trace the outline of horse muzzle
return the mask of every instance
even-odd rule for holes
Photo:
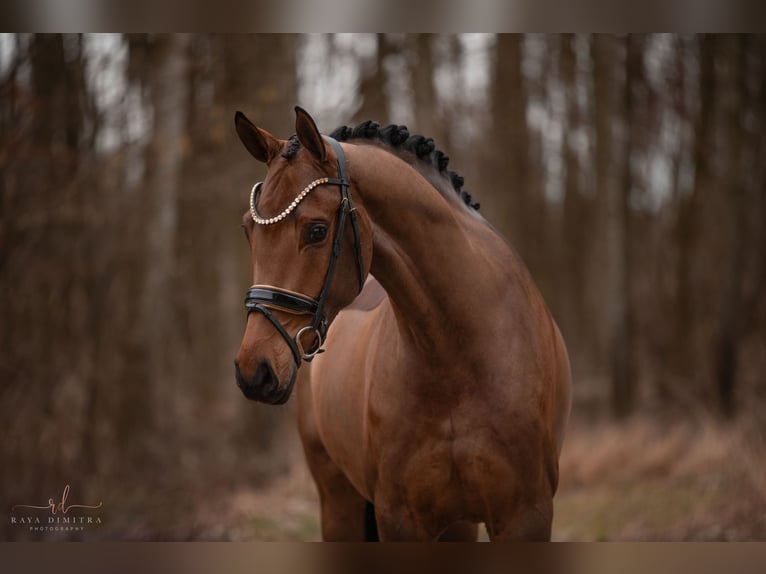
[[[263,403],[274,405],[284,404],[290,397],[296,378],[296,369],[292,367],[288,382],[282,386],[269,361],[264,360],[259,361],[253,374],[249,379],[244,376],[240,368],[239,360],[235,359],[235,377],[238,386],[246,398]]]

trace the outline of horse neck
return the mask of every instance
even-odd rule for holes
[[[443,351],[459,342],[472,329],[486,331],[488,318],[479,309],[484,297],[497,297],[502,291],[502,282],[507,280],[502,263],[510,251],[506,243],[480,218],[461,205],[459,197],[444,196],[410,165],[382,149],[371,146],[354,146],[349,152],[349,162],[354,168],[352,178],[373,226],[373,256],[371,272],[386,290],[395,312],[400,332],[425,352]]]

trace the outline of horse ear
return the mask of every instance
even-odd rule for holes
[[[304,109],[299,106],[295,106],[296,120],[296,133],[301,144],[322,162],[326,159],[326,150],[324,140],[318,129],[314,120]]]
[[[241,112],[238,110],[235,114],[235,127],[240,139],[248,151],[259,161],[267,163],[280,151],[282,146],[279,140],[266,131],[257,127]]]

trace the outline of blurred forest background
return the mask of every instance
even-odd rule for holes
[[[292,402],[280,409],[246,401],[234,383],[233,360],[244,329],[243,293],[249,284],[249,257],[239,224],[251,186],[264,172],[239,143],[232,126],[235,109],[281,138],[293,132],[295,103],[308,108],[324,132],[365,119],[399,123],[437,140],[486,216],[513,244],[528,264],[567,340],[574,373],[575,399],[570,436],[564,449],[554,539],[766,538],[766,36],[586,35],[5,35],[0,36],[0,472],[4,539],[317,539],[319,506],[295,439]],[[69,503],[103,503],[104,524],[77,534],[35,533],[9,524],[9,507],[57,498],[66,483],[71,485]]]

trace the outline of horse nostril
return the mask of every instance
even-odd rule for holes
[[[255,371],[251,377],[247,374],[243,374],[239,361],[234,360],[236,382],[239,388],[248,399],[265,402],[274,403],[274,396],[279,387],[279,381],[271,366],[270,362],[266,360],[260,360],[255,367]]]
[[[278,383],[277,378],[269,362],[262,359],[258,364],[251,383],[252,386],[257,388],[262,392],[267,394],[276,389]]]

